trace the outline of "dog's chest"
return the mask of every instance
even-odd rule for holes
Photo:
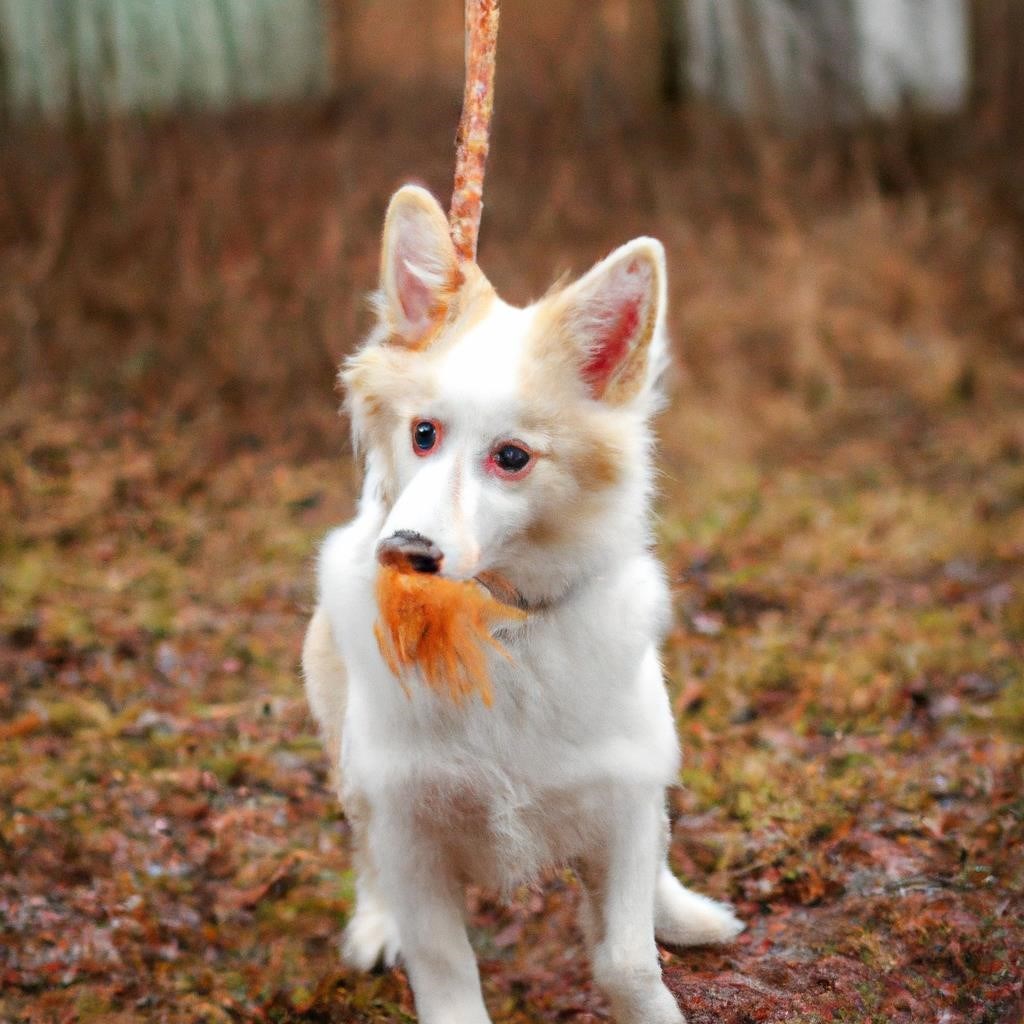
[[[528,674],[495,665],[495,705],[451,706],[414,684],[387,710],[374,702],[371,722],[353,721],[347,739],[349,782],[369,795],[371,803],[406,809],[402,814],[409,831],[395,842],[423,841],[442,850],[466,881],[502,890],[513,887],[550,865],[573,860],[602,832],[601,816],[608,779],[616,774],[606,728],[573,715],[561,688],[544,693],[539,680]]]
[[[409,796],[417,802],[416,833],[445,849],[446,858],[467,882],[507,890],[537,875],[546,866],[570,861],[587,848],[596,830],[595,814],[600,802],[584,787],[541,787],[531,780],[504,773],[492,763],[474,768],[464,767],[455,778],[424,780],[413,784]]]

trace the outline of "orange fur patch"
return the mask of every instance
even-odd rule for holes
[[[490,631],[498,623],[525,620],[526,612],[498,601],[475,581],[456,581],[433,575],[405,572],[393,566],[385,566],[379,570],[376,594],[380,617],[374,628],[380,651],[388,667],[403,682],[414,667],[426,685],[458,704],[477,693],[486,706],[492,705],[493,695],[486,654],[488,646],[506,658],[510,655]]]

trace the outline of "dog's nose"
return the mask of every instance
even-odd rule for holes
[[[400,530],[379,542],[376,549],[376,558],[381,565],[394,567],[402,571],[435,574],[440,571],[443,555],[437,545],[422,535],[413,531]]]

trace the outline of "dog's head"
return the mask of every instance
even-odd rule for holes
[[[388,211],[383,236],[377,330],[342,369],[355,436],[386,514],[378,540],[378,558],[454,578],[502,577],[530,600],[545,600],[563,592],[577,575],[609,559],[631,536],[644,533],[649,482],[648,420],[655,403],[655,381],[664,359],[665,270],[663,249],[655,239],[641,238],[622,246],[574,283],[521,310],[502,302],[476,265],[458,263],[443,211],[426,190],[409,186],[395,193]]]

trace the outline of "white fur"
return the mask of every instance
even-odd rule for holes
[[[507,890],[551,865],[576,864],[586,890],[584,923],[597,981],[607,994],[619,1024],[679,1024],[683,1017],[661,980],[654,935],[674,945],[726,941],[743,928],[727,907],[684,889],[666,867],[665,788],[676,780],[680,753],[656,649],[671,615],[666,581],[649,548],[648,505],[651,481],[647,419],[655,402],[653,368],[664,359],[663,283],[659,283],[657,328],[648,382],[628,404],[601,413],[620,436],[623,472],[603,502],[561,551],[532,552],[521,540],[541,501],[553,502],[568,484],[542,459],[523,481],[498,480],[483,467],[488,449],[502,439],[515,438],[541,453],[552,439],[528,427],[531,396],[521,392],[525,343],[539,308],[514,309],[499,300],[435,362],[422,405],[402,410],[388,456],[399,487],[389,506],[384,496],[385,452],[367,444],[365,485],[357,516],[326,539],[319,560],[319,605],[303,655],[311,705],[335,758],[341,795],[356,832],[357,908],[346,933],[345,956],[361,968],[402,955],[423,1024],[486,1024],[488,1019],[462,917],[464,884],[471,883]],[[376,544],[396,530],[414,530],[432,539],[444,553],[443,572],[463,579],[497,568],[537,607],[524,623],[501,630],[511,660],[492,658],[493,707],[476,700],[460,706],[411,679],[404,689],[385,666],[374,640]],[[406,423],[420,416],[444,423],[444,444],[426,459],[412,453]],[[643,239],[639,244],[662,259],[658,244]],[[565,402],[594,402],[567,392]]]

